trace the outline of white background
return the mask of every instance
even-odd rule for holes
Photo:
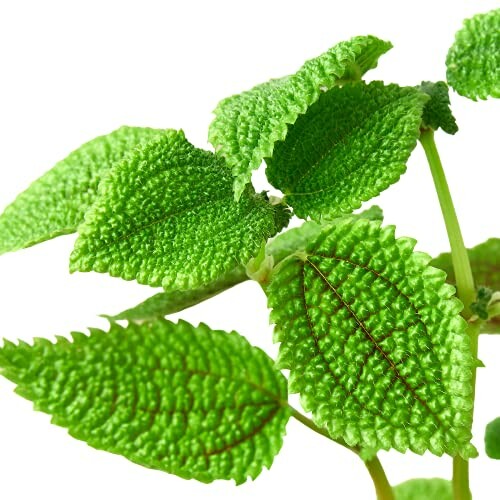
[[[195,145],[206,148],[207,128],[218,100],[268,79],[293,72],[307,59],[315,56],[341,40],[360,34],[373,34],[392,41],[395,46],[367,77],[408,85],[445,78],[444,57],[463,18],[498,6],[494,1],[333,1],[178,1],[16,1],[0,3],[0,211],[32,181],[82,143],[125,124],[166,128],[182,128]],[[275,496],[297,499],[315,495],[333,499],[374,499],[371,482],[361,462],[353,455],[291,420],[285,443],[271,470],[242,486],[220,480],[208,486],[137,466],[120,457],[95,450],[67,436],[66,430],[49,424],[49,416],[31,411],[31,403],[14,394],[12,384],[0,378],[0,498],[5,499],[167,499],[251,499]],[[106,326],[98,313],[115,313],[155,293],[152,289],[97,273],[68,275],[68,256],[75,237],[67,236],[0,258],[0,336],[14,340],[65,333],[90,326]],[[498,102],[475,103],[453,94],[451,102],[461,130],[455,137],[436,134],[468,247],[500,233],[498,214]],[[416,150],[400,183],[373,200],[384,208],[387,223],[397,224],[397,234],[413,236],[419,241],[418,248],[434,255],[447,249],[447,240],[428,168],[420,150]],[[202,320],[214,328],[235,329],[274,356],[278,347],[272,344],[265,299],[258,286],[249,282],[179,315],[195,324]],[[476,499],[495,499],[500,464],[483,457],[484,424],[500,414],[500,399],[498,394],[500,339],[485,336],[480,343],[480,357],[487,367],[479,370],[474,439],[482,457],[472,462],[472,483]],[[393,483],[417,476],[450,477],[451,459],[392,452],[379,454]],[[261,187],[262,175],[255,180]]]

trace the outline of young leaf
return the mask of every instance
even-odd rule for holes
[[[75,232],[84,217],[84,213],[94,201],[100,180],[114,162],[122,158],[127,152],[159,135],[162,131],[148,128],[122,127],[107,135],[98,137],[80,147],[37,180],[26,190],[18,196],[14,202],[8,206],[0,217],[0,254],[25,248],[58,236]]]
[[[500,8],[486,13],[478,14],[471,18],[464,21],[464,26],[456,34],[454,43],[448,53],[446,61],[448,83],[461,95],[474,100],[485,99],[489,96],[500,98]]]
[[[438,478],[433,478],[425,479],[414,479],[406,481],[394,487],[395,500],[453,500],[453,494],[452,485],[449,480]]]
[[[487,320],[488,318],[488,307],[493,295],[493,291],[491,289],[484,287],[479,287],[477,291],[477,296],[476,301],[471,304],[470,308],[473,314],[477,315],[480,319]]]
[[[486,453],[490,458],[500,460],[500,418],[497,418],[492,421],[486,426],[485,439],[485,449]]]
[[[116,164],[101,184],[96,202],[86,215],[84,224],[79,228],[80,235],[75,244],[70,267],[72,271],[87,271],[108,272],[112,275],[154,286],[164,286],[168,291],[191,290],[211,285],[214,281],[222,281],[257,253],[262,243],[282,229],[289,221],[289,211],[281,205],[271,205],[263,194],[256,194],[249,185],[238,202],[233,201],[232,176],[223,159],[189,144],[182,132],[167,131],[155,141],[148,143]]]
[[[481,286],[490,288],[494,290],[500,290],[500,238],[492,238],[468,250],[469,257],[476,286]],[[450,253],[443,253],[432,260],[430,264],[443,270],[447,273],[447,281],[452,284],[456,283],[455,276]]]
[[[285,194],[285,200],[299,217],[316,219],[337,217],[349,213],[396,182],[406,169],[406,163],[419,137],[424,103],[429,99],[425,94],[411,87],[402,88],[396,85],[385,86],[382,82],[354,82],[331,90],[322,94],[316,103],[290,127],[285,140],[276,144],[272,158],[266,159],[268,181]]]
[[[393,448],[402,452],[410,449],[418,453],[428,450],[437,455],[445,453],[470,457],[476,453],[471,444],[472,374],[473,361],[465,321],[460,315],[462,305],[454,296],[454,288],[446,284],[444,273],[427,265],[430,256],[413,252],[415,241],[408,238],[395,239],[393,226],[381,228],[380,223],[361,219],[355,222],[348,219],[326,229],[299,254],[289,257],[277,267],[267,290],[272,322],[276,325],[275,340],[281,342],[278,365],[290,370],[289,390],[300,394],[303,407],[312,413],[315,422],[328,430],[333,438],[343,438],[349,445],[376,450]]]
[[[212,282],[205,286],[191,290],[179,291],[168,291],[159,293],[149,298],[135,307],[126,310],[114,316],[109,319],[116,320],[143,321],[163,317],[183,310],[210,298],[226,290],[239,283],[248,279],[244,266],[240,266],[222,280]]]
[[[450,102],[447,83],[441,81],[433,82],[424,81],[417,88],[429,95],[430,99],[426,104],[423,111],[422,122],[423,128],[431,128],[436,131],[440,128],[447,133],[453,135],[458,131],[456,120],[451,111]]]
[[[149,324],[138,325],[132,324],[125,328],[113,323],[109,333],[92,329],[90,338],[80,333],[73,334],[73,343],[61,337],[55,345],[44,339],[36,339],[33,347],[21,342],[18,346],[6,341],[0,351],[0,367],[3,375],[18,385],[16,392],[35,403],[36,409],[53,415],[53,423],[68,428],[70,434],[96,448],[122,455],[141,465],[205,482],[221,479],[233,479],[238,483],[257,476],[264,466],[269,467],[281,447],[289,414],[285,379],[273,366],[273,361],[261,350],[252,346],[239,334],[211,330],[205,325],[194,327],[183,321],[175,324],[162,319]]]
[[[322,92],[342,82],[359,79],[368,70],[376,67],[378,58],[390,49],[392,45],[372,36],[360,36],[336,45],[318,57],[307,61],[297,73],[259,85],[246,92],[226,98],[220,102],[214,112],[216,116],[209,129],[209,140],[217,150],[225,157],[235,176],[235,190],[237,199],[250,181],[252,171],[258,168],[264,158],[272,156],[274,143],[285,138],[289,124],[293,124],[299,115],[306,113],[309,107],[317,101]]]

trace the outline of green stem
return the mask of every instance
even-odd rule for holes
[[[392,488],[389,483],[382,465],[376,455],[374,458],[364,462],[375,486],[378,500],[395,500]],[[290,406],[292,416],[304,425],[315,432],[350,450],[359,456],[360,451],[358,448],[349,446],[343,439],[335,439],[330,436],[326,430],[319,427],[311,420]]]
[[[436,189],[450,243],[452,262],[456,278],[457,292],[458,296],[465,306],[463,315],[467,320],[471,315],[470,304],[475,301],[475,287],[467,250],[464,243],[461,231],[445,175],[434,139],[434,134],[433,130],[426,130],[421,133],[420,140],[425,152],[429,164]]]
[[[475,301],[476,293],[468,253],[464,243],[461,231],[445,175],[435,143],[433,130],[423,130],[420,139],[428,161],[436,189],[450,243],[452,261],[456,279],[458,297],[464,303],[463,317],[467,320],[471,317],[470,304]],[[453,458],[453,490],[455,500],[472,500],[469,484],[469,465],[467,461],[458,456]],[[473,358],[477,360],[478,348],[478,325],[470,324],[468,330]],[[475,389],[476,367],[473,371],[473,392]]]
[[[331,440],[345,448],[350,450],[358,454],[358,450],[349,446],[346,442],[340,439],[336,439],[332,438],[326,430],[318,426],[311,420],[289,405],[293,417],[307,427],[317,433]]]
[[[395,500],[393,490],[388,481],[384,470],[377,456],[365,462],[365,464],[375,486],[376,491],[378,500]]]

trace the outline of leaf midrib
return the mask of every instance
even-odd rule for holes
[[[397,102],[408,99],[408,95],[398,96],[398,98],[386,103],[381,107],[376,109],[375,111],[365,115],[361,124],[355,126],[348,130],[345,130],[341,135],[334,137],[327,136],[328,142],[328,146],[325,147],[325,152],[316,160],[310,163],[300,177],[294,181],[292,189],[297,188],[305,177],[310,178],[314,170],[317,170],[320,165],[327,157],[332,155],[332,150],[338,147],[339,144],[345,143],[347,139],[355,133],[359,133],[359,131],[365,129],[367,125],[373,120],[374,116],[380,114],[383,110]],[[312,192],[298,192],[288,191],[284,194],[291,196],[306,196],[326,191],[330,191],[334,188],[331,187]],[[359,163],[354,170],[349,171],[350,174],[356,173],[360,169],[363,164]],[[373,155],[373,150],[370,154]]]
[[[393,360],[389,356],[373,337],[364,324],[358,317],[347,302],[346,303],[340,294],[318,267],[307,258],[304,262],[309,264],[324,283],[328,286],[341,302],[356,322],[363,332],[365,336],[373,345],[382,356],[385,361],[390,365],[390,370],[392,370],[397,378],[406,388],[412,395],[416,401],[418,401],[433,418],[440,428],[444,428],[445,427],[437,414],[433,412],[425,400],[418,395],[413,387],[407,382],[406,378],[402,376]]]
[[[180,217],[189,212],[203,213],[205,205],[215,205],[232,200],[232,197],[224,195],[224,198],[218,198],[207,200],[201,203],[191,205],[175,212],[168,213],[161,217],[139,226],[137,226],[130,231],[124,234],[119,237],[106,242],[92,250],[95,254],[94,258],[97,258],[97,254],[103,250],[122,242],[130,239],[153,226],[167,222],[170,219],[174,219]],[[82,243],[83,248],[88,247],[87,241],[85,241],[85,247]],[[93,226],[97,225],[94,222]]]
[[[380,411],[374,412],[366,407],[366,406],[355,394],[350,392],[341,382],[339,377],[333,372],[327,359],[319,344],[318,338],[316,334],[312,320],[309,314],[309,310],[306,299],[305,274],[305,266],[301,266],[302,273],[302,290],[301,297],[310,333],[316,348],[316,352],[320,355],[330,374],[337,384],[343,388],[350,398],[351,396],[359,406],[369,412],[382,418],[387,422],[389,422],[388,418]]]

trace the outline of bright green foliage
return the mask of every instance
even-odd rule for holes
[[[465,20],[463,28],[456,33],[455,41],[448,53],[446,61],[448,82],[459,94],[474,100],[478,98],[485,99],[489,96],[500,98],[500,8],[486,13],[476,15],[470,19]]]
[[[424,103],[430,98],[415,88],[385,85],[381,82],[354,82],[331,90],[322,94],[315,104],[291,126],[285,140],[276,144],[272,158],[266,159],[268,167],[266,171],[269,182],[285,194],[285,200],[302,219],[308,216],[314,219],[332,218],[347,214],[360,207],[361,203],[377,195],[399,179],[406,169],[406,163],[418,140]]]
[[[85,212],[94,201],[99,183],[102,177],[115,162],[120,159],[130,150],[158,136],[163,131],[147,128],[123,127],[107,135],[96,138],[80,147],[37,180],[26,190],[18,196],[14,202],[8,206],[0,217],[0,254],[25,248],[60,235],[73,233],[83,220]]]
[[[500,460],[500,417],[490,422],[486,427],[485,438],[485,449],[486,453],[490,458]]]
[[[475,282],[479,292],[482,287],[490,289],[494,291],[500,291],[500,238],[492,238],[468,250],[469,257]],[[452,284],[455,284],[455,276],[450,253],[443,253],[431,261],[431,265],[444,270],[447,274],[447,281]],[[500,333],[500,316],[489,318],[488,322],[481,325],[481,331],[484,333]]]
[[[446,284],[444,272],[428,266],[429,256],[413,252],[415,241],[408,238],[394,239],[394,227],[381,228],[379,222],[360,219],[355,222],[348,220],[327,228],[300,253],[285,260],[277,267],[268,290],[271,319],[276,326],[275,340],[281,342],[278,367],[290,369],[289,390],[300,393],[302,406],[312,413],[315,422],[328,430],[332,437],[344,439],[349,445],[372,449],[396,449],[403,452],[409,449],[417,453],[428,450],[437,455],[445,453],[469,457],[477,454],[471,444],[472,372],[473,363],[465,322],[460,315],[462,305],[454,296],[454,288]]]
[[[238,202],[233,201],[232,176],[223,159],[189,144],[182,132],[168,131],[155,141],[147,144],[117,163],[101,185],[96,202],[86,215],[85,222],[79,229],[80,235],[71,258],[71,270],[108,272],[112,275],[154,286],[163,286],[169,291],[194,289],[226,280],[240,264],[246,263],[259,249],[262,243],[282,229],[288,223],[289,211],[281,205],[271,205],[264,195],[255,193],[249,185]]]
[[[422,124],[423,128],[431,128],[435,130],[441,129],[448,134],[455,134],[458,130],[455,118],[451,112],[449,95],[448,91],[448,87],[446,83],[441,81],[435,82],[424,81],[417,88],[429,95],[430,99],[425,105],[422,118]]]
[[[492,238],[468,250],[469,257],[476,286],[481,286],[488,287],[494,290],[500,290],[500,238]],[[447,274],[447,281],[454,285],[456,281],[450,253],[443,253],[431,261],[431,265],[444,270]]]
[[[53,415],[53,423],[68,428],[71,435],[94,447],[122,455],[138,464],[206,482],[216,479],[233,479],[238,483],[257,476],[264,466],[269,467],[281,447],[289,412],[287,404],[286,380],[273,366],[273,361],[261,350],[252,346],[239,334],[211,330],[203,324],[195,328],[186,322],[172,323],[164,320],[142,325],[131,324],[125,329],[113,323],[109,333],[92,329],[90,337],[80,333],[73,333],[73,343],[60,337],[55,345],[45,339],[36,339],[33,347],[21,342],[18,346],[6,341],[0,351],[0,365],[3,375],[18,385],[16,392],[34,402],[36,409]]]
[[[409,480],[394,487],[395,500],[453,500],[453,494],[452,485],[449,480],[438,478],[431,478],[427,479],[415,479]]]
[[[353,220],[360,218],[383,221],[383,213],[380,207],[375,205],[358,214],[354,214],[323,223],[319,223],[314,221],[306,221],[299,227],[290,229],[270,240],[266,246],[266,254],[273,257],[274,264],[277,264],[287,257],[297,252],[303,252],[308,244],[316,239],[327,225],[337,223],[346,220],[347,217]]]
[[[159,293],[147,299],[143,302],[136,306],[111,317],[111,319],[118,320],[143,321],[163,317],[183,310],[210,298],[222,292],[243,281],[248,279],[244,266],[239,266],[234,272],[229,274],[222,280],[209,283],[208,285],[191,290],[179,291],[168,291]]]
[[[353,220],[361,218],[383,221],[383,213],[379,206],[375,205],[360,213],[341,217],[320,223],[313,221],[306,221],[301,226],[288,230],[277,236],[268,242],[256,258],[250,260],[247,266],[247,273],[250,278],[260,283],[264,288],[269,284],[274,267],[290,255],[303,252],[309,242],[315,240],[325,228],[331,225],[336,224],[347,219]]]
[[[317,221],[306,221],[300,226],[295,228],[289,229],[281,234],[270,240],[266,246],[266,254],[272,256],[275,264],[282,261],[286,258],[298,252],[303,252],[309,243],[317,238],[321,232],[327,225],[316,222]]]
[[[311,105],[316,102],[323,92],[342,82],[360,79],[365,72],[377,65],[378,58],[393,46],[372,36],[360,36],[338,44],[319,56],[306,62],[297,73],[259,85],[246,92],[224,99],[218,105],[214,112],[216,116],[209,129],[209,140],[226,159],[236,177],[235,184],[236,197],[240,196],[246,184],[250,182],[251,172],[259,167],[265,157],[272,157],[274,143],[285,138],[289,124],[293,124],[301,114],[306,113]]]

